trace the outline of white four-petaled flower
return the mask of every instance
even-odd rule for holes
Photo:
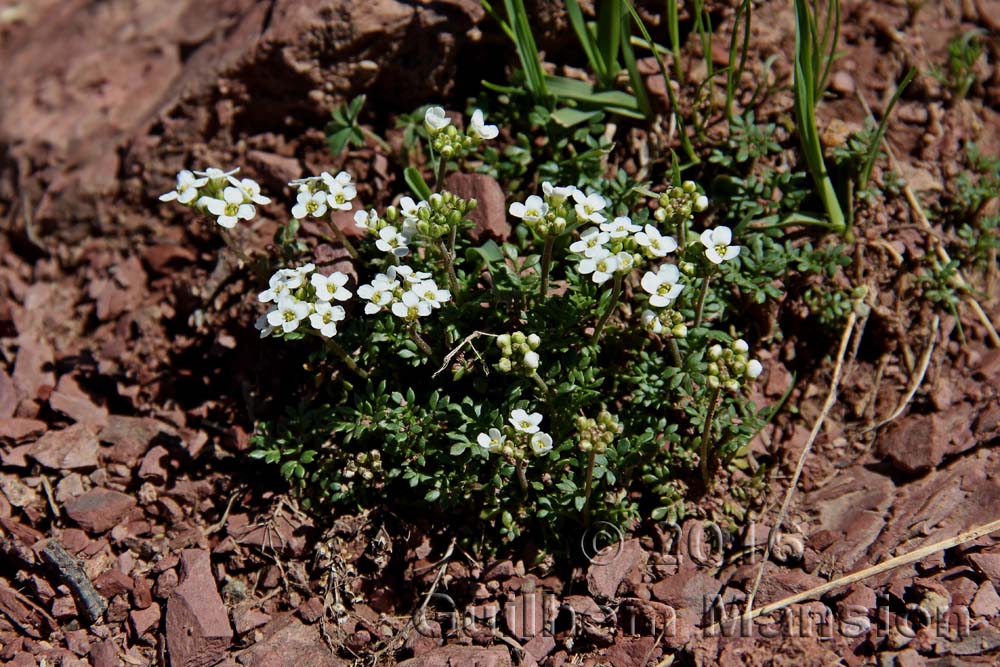
[[[675,239],[671,236],[663,236],[655,226],[647,224],[643,231],[637,232],[634,237],[636,243],[644,248],[648,256],[661,258],[677,249],[678,245]]]
[[[610,242],[610,233],[601,231],[597,227],[592,227],[582,232],[579,240],[570,245],[569,249],[573,252],[592,258],[602,250],[605,243]]]
[[[446,114],[444,109],[439,106],[431,106],[425,111],[424,122],[426,127],[431,134],[436,134],[448,126],[452,122]]]
[[[326,197],[327,204],[331,209],[343,211],[349,211],[352,207],[352,202],[356,197],[357,192],[355,186],[349,182],[345,184],[340,181],[332,178],[327,184],[329,191]]]
[[[203,177],[198,179],[192,171],[186,170],[181,170],[177,175],[177,185],[175,190],[160,195],[159,200],[165,202],[173,201],[175,200],[182,204],[189,204],[196,200],[198,196],[198,189],[207,183],[208,179]]]
[[[542,185],[543,194],[551,205],[560,205],[575,194],[578,189],[574,186],[553,186],[551,182],[545,181]]]
[[[603,223],[607,218],[600,212],[606,207],[607,202],[601,195],[594,193],[587,195],[579,190],[574,190],[573,195],[575,203],[575,209],[578,219],[582,222],[591,222],[597,224]]]
[[[411,321],[415,320],[419,317],[425,317],[431,314],[432,308],[431,304],[424,300],[413,291],[407,291],[402,294],[400,301],[393,303],[391,309],[395,316]]]
[[[477,444],[484,449],[488,451],[492,451],[501,447],[507,438],[501,433],[499,429],[491,428],[485,433],[480,433],[477,437]]]
[[[479,109],[475,109],[471,118],[471,130],[480,140],[490,140],[498,137],[499,131],[496,125],[489,125],[485,124],[485,118],[483,112]]]
[[[592,274],[591,278],[595,284],[602,284],[611,278],[614,273],[619,267],[619,258],[604,247],[600,247],[599,249],[595,250],[593,256],[585,257],[580,263],[578,269],[581,274]]]
[[[613,221],[603,223],[599,226],[601,230],[608,233],[612,239],[617,239],[625,238],[632,234],[641,230],[640,226],[633,224],[630,218],[626,216],[618,216]]]
[[[348,276],[341,272],[334,272],[328,276],[316,273],[311,276],[311,283],[316,291],[316,297],[321,301],[328,302],[333,300],[342,301],[348,300],[351,296],[351,292],[344,287],[348,280]]]
[[[244,193],[238,188],[231,186],[224,188],[222,199],[203,197],[199,200],[211,214],[217,217],[217,223],[224,228],[230,229],[234,227],[239,220],[249,220],[253,218],[256,212],[253,205],[245,202]]]
[[[308,188],[302,187],[297,194],[297,204],[291,209],[292,216],[296,219],[303,219],[307,217],[322,217],[327,212],[327,194],[321,191],[313,192],[309,191]]]
[[[724,226],[720,226],[712,230],[705,230],[700,237],[700,241],[706,248],[705,253],[710,262],[714,264],[720,264],[724,261],[730,260],[739,255],[741,249],[740,246],[731,245],[732,239],[732,233],[729,227]]]
[[[354,215],[355,226],[362,229],[369,230],[373,230],[377,224],[379,219],[375,209],[368,210],[370,211],[360,210],[356,211]]]
[[[530,441],[530,447],[536,455],[540,455],[552,450],[553,442],[552,438],[549,434],[542,432],[532,434]]]
[[[320,301],[313,304],[313,311],[309,318],[310,323],[313,328],[319,331],[322,336],[330,338],[337,334],[336,322],[341,321],[345,319],[345,312],[344,308],[338,305],[333,305],[326,301]]]
[[[404,257],[409,253],[409,249],[407,245],[409,239],[394,226],[385,226],[379,232],[379,237],[376,243],[376,247],[381,251],[393,254],[397,257]]]
[[[510,205],[509,210],[510,214],[529,223],[540,221],[545,216],[548,211],[548,206],[541,197],[534,195],[530,195],[524,203],[518,202],[514,202]]]
[[[539,413],[528,413],[522,409],[516,409],[511,412],[509,420],[516,430],[523,433],[534,434],[539,432],[539,425],[543,416]]]
[[[289,333],[295,330],[303,319],[309,316],[311,308],[309,304],[299,300],[292,296],[284,296],[279,299],[276,308],[267,314],[267,323],[274,328],[280,327],[284,333]]]
[[[233,186],[239,188],[248,202],[260,205],[268,205],[271,201],[271,199],[261,194],[261,187],[257,182],[249,178],[237,179],[231,176],[227,179]]]
[[[415,284],[410,289],[415,293],[433,308],[440,308],[443,303],[451,300],[451,294],[449,290],[439,289],[434,280],[425,280]]]
[[[395,291],[399,286],[399,282],[391,279],[384,274],[378,274],[371,284],[362,285],[357,289],[358,296],[368,301],[365,307],[365,313],[369,315],[379,312],[382,308],[391,304],[394,298]]]
[[[660,266],[656,273],[650,271],[646,272],[641,280],[641,286],[650,296],[649,301],[650,305],[656,308],[664,308],[670,305],[683,289],[684,285],[679,283],[680,273],[677,267],[671,264],[665,264]]]

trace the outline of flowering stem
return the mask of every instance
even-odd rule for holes
[[[703,281],[699,295],[694,323],[695,328],[702,323],[704,306],[711,278],[711,275],[706,275]]]
[[[345,364],[349,369],[364,380],[369,379],[369,374],[358,366],[351,356],[336,342],[331,337],[325,340],[327,345]]]
[[[539,297],[544,299],[547,294],[550,268],[555,237],[549,236],[545,242],[542,258],[541,271],[541,278],[539,290]]]
[[[248,256],[237,242],[228,229],[222,228],[219,229],[221,236],[225,243],[237,256],[245,264],[250,265],[251,262]]]
[[[589,456],[587,472],[587,478],[585,488],[585,501],[583,509],[583,518],[585,526],[589,526],[590,520],[590,502],[593,483],[593,475],[597,453],[595,448],[591,448]]]
[[[709,443],[713,421],[717,405],[721,392],[721,387],[717,387],[713,392],[704,424],[701,441],[700,463],[703,485],[706,490],[709,489],[711,468],[710,470]]]
[[[621,274],[616,274],[614,278],[614,282],[612,290],[612,298],[607,308],[597,324],[591,339],[591,344],[596,343],[605,325],[618,303],[620,296],[622,279]]]
[[[676,367],[681,368],[683,365],[683,361],[676,340],[673,336],[668,336],[668,345],[672,357]]]
[[[437,168],[435,185],[437,190],[440,192],[443,186],[447,170],[447,160],[442,154],[438,160],[438,166]]]
[[[437,356],[434,351],[426,341],[420,335],[417,331],[415,325],[411,324],[408,328],[411,338],[416,344],[420,350],[437,363]]]
[[[457,301],[459,294],[459,285],[453,262],[452,256],[448,249],[443,241],[439,239],[438,246],[444,260],[446,267],[449,285],[453,296]]]
[[[677,236],[678,252],[680,256],[684,253],[686,246],[687,229],[686,218],[681,218],[677,224]]]
[[[356,248],[349,240],[343,232],[334,223],[332,219],[328,219],[327,224],[333,232],[337,239],[348,252],[352,258],[359,259],[359,254]]]
[[[527,492],[528,486],[526,475],[526,463],[524,459],[519,459],[516,464],[516,472],[520,486],[523,492]]]

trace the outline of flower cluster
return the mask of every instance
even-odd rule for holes
[[[705,211],[708,207],[709,202],[706,196],[698,193],[697,186],[693,181],[684,181],[681,186],[671,187],[658,197],[659,208],[654,212],[654,218],[659,222],[671,225],[676,225],[684,223],[690,219],[694,213]]]
[[[539,356],[536,351],[541,343],[540,337],[533,333],[526,336],[522,331],[516,331],[511,334],[503,334],[497,337],[497,344],[501,351],[502,356],[498,364],[498,369],[503,372],[509,372],[522,369],[529,374],[536,372],[540,364]],[[519,357],[515,356],[515,352]]]
[[[158,200],[165,202],[175,201],[186,206],[190,206],[215,217],[217,224],[227,229],[233,228],[240,220],[249,221],[257,215],[255,205],[265,205],[270,203],[270,199],[262,195],[260,186],[254,180],[247,178],[239,179],[234,176],[240,168],[226,171],[216,168],[209,168],[204,171],[181,170],[177,175],[177,184],[175,189],[161,195]]]
[[[358,296],[366,300],[365,313],[370,315],[378,313],[384,308],[389,310],[396,316],[409,322],[415,322],[418,318],[428,316],[434,310],[451,300],[452,296],[450,290],[440,289],[428,273],[415,271],[409,265],[389,266],[386,273],[378,273],[370,284],[361,285],[358,289]]]
[[[350,211],[353,207],[352,203],[358,194],[349,173],[342,171],[334,176],[324,171],[320,175],[293,180],[288,184],[297,190],[296,204],[291,209],[292,216],[299,220],[311,217],[322,218],[332,211]]]
[[[578,442],[580,450],[586,452],[604,453],[613,442],[615,437],[623,432],[623,428],[616,416],[606,411],[601,411],[596,419],[578,416],[576,420]]]
[[[431,138],[431,145],[434,151],[446,159],[458,158],[463,156],[485,141],[495,139],[499,134],[498,126],[486,124],[483,112],[478,109],[474,110],[467,131],[463,134],[454,126],[442,107],[432,106],[425,111],[424,124]]]
[[[586,203],[587,199],[575,186],[554,186],[547,181],[542,184],[543,196],[531,195],[523,202],[513,202],[509,208],[510,215],[523,221],[525,225],[544,238],[557,236],[565,231],[568,221],[576,212],[573,202],[579,195]],[[602,209],[605,204],[604,199],[592,194],[590,198],[599,198],[600,208],[591,208],[591,215]],[[594,199],[593,203],[596,207],[599,203]]]
[[[762,373],[763,365],[757,360],[748,358],[749,345],[742,339],[737,339],[725,348],[720,344],[713,344],[708,351],[708,385],[713,389],[723,388],[729,391],[736,392],[746,383],[755,379]]]
[[[540,429],[542,415],[536,412],[530,413],[523,409],[514,409],[509,416],[509,426],[505,426],[503,431],[497,428],[490,428],[486,433],[480,433],[477,437],[477,444],[484,449],[491,452],[496,451],[509,458],[524,460],[527,447],[536,455],[542,455],[552,450],[553,446],[553,441],[551,436]]]
[[[302,322],[308,320],[312,332],[327,339],[337,335],[337,322],[345,320],[346,314],[344,307],[333,303],[347,301],[351,296],[351,292],[345,288],[348,278],[346,274],[335,272],[327,276],[315,271],[315,264],[309,263],[297,268],[281,269],[274,273],[269,280],[269,287],[258,295],[259,302],[271,304],[268,311],[258,319],[255,325],[262,338],[272,335],[276,330],[283,334],[289,334],[296,331]]]
[[[671,237],[663,234],[653,225],[638,226],[628,216],[617,216],[613,220],[600,222],[597,227],[589,227],[582,232],[579,240],[570,245],[570,250],[582,256],[577,269],[582,274],[589,274],[594,283],[603,284],[616,275],[622,276],[627,274],[645,258],[662,258],[677,249],[677,242]],[[590,219],[595,221],[593,212]]]

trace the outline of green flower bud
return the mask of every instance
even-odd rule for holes
[[[501,372],[510,372],[512,368],[511,360],[507,357],[502,357],[498,363],[498,367]]]
[[[502,334],[497,337],[497,344],[502,348],[509,348],[511,344],[511,336],[508,334]]]
[[[721,356],[722,358],[723,350],[720,344],[715,344],[710,347],[708,351],[708,355],[709,359],[714,360],[718,360]]]
[[[526,337],[524,333],[520,331],[516,331],[510,336],[513,342],[518,345],[524,344],[526,341]]]
[[[536,334],[532,333],[527,338],[527,342],[530,348],[533,350],[537,349],[540,345],[541,341],[540,337]]]
[[[715,375],[710,375],[707,379],[707,384],[711,389],[715,390],[720,387],[720,382],[719,378]]]

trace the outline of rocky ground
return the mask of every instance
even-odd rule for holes
[[[830,387],[833,364],[819,359],[798,376],[790,401],[799,411],[779,417],[754,445],[758,455],[776,463],[768,501],[751,533],[718,536],[702,519],[687,520],[679,536],[650,527],[575,568],[526,567],[530,553],[512,552],[492,563],[453,547],[442,526],[405,524],[389,511],[316,518],[302,512],[274,474],[245,458],[256,413],[264,409],[273,361],[252,330],[252,288],[205,225],[157,202],[179,168],[193,164],[239,165],[273,194],[300,175],[346,166],[361,184],[362,201],[377,201],[399,187],[399,175],[373,146],[353,151],[333,165],[321,131],[331,107],[364,91],[380,125],[424,102],[466,95],[484,74],[504,71],[495,53],[507,47],[479,4],[471,0],[214,2],[40,0],[0,5],[0,405],[0,660],[13,665],[170,665],[174,667],[312,665],[502,666],[507,665],[953,665],[996,664],[1000,641],[1000,536],[994,533],[792,606],[751,637],[705,632],[715,619],[705,600],[730,610],[744,602],[760,563],[760,551],[788,480]],[[970,310],[962,309],[964,344],[953,319],[907,302],[891,263],[926,253],[931,247],[906,206],[873,215],[861,244],[876,272],[866,277],[876,305],[843,369],[841,394],[819,435],[756,600],[763,605],[1000,518],[1000,354]],[[880,109],[892,91],[893,67],[940,61],[950,35],[974,25],[997,34],[1000,1],[971,0],[925,7],[918,21],[909,21],[905,2],[845,2],[844,49],[820,123],[863,121],[856,91]],[[903,100],[890,133],[910,184],[931,196],[954,171],[960,142],[976,138],[985,152],[1000,153],[1000,76],[995,44],[977,99],[946,108],[925,76],[926,99]],[[771,0],[761,5],[753,34],[761,57],[788,50],[793,28],[786,2]],[[761,400],[778,400],[803,366],[794,340],[770,351]],[[437,598],[418,632],[410,620],[430,591],[446,593],[478,622],[454,632]],[[561,49],[566,18],[543,2],[536,5],[545,48]],[[898,419],[874,429],[903,402],[929,341],[936,341],[919,388]],[[263,251],[281,219],[264,215],[244,241]],[[980,299],[993,322],[1000,321],[996,288]],[[338,251],[313,235],[319,261],[336,262]],[[787,113],[788,99],[777,94],[770,113]]]

